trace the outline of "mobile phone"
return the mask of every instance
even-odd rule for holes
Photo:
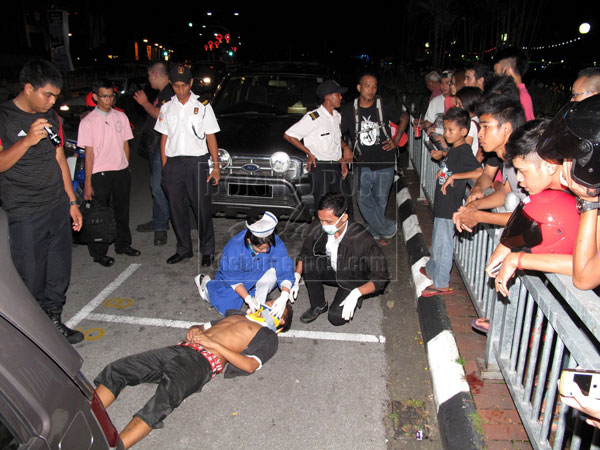
[[[569,397],[573,397],[573,385],[576,384],[584,395],[585,396],[596,399],[600,399],[600,372],[595,370],[577,369],[566,369],[562,371],[559,383],[559,392],[564,396]]]
[[[501,263],[491,269],[490,272],[491,274],[495,274],[499,272],[503,264],[502,261]]]

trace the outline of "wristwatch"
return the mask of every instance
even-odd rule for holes
[[[580,214],[594,209],[600,209],[600,202],[596,201],[597,202],[587,201],[580,198],[577,198],[577,210]]]

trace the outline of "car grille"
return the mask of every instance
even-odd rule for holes
[[[231,163],[229,167],[222,171],[222,176],[227,175],[241,175],[249,177],[253,176],[260,177],[284,177],[289,180],[296,180],[301,177],[302,163],[298,160],[293,158],[291,159],[290,168],[284,174],[273,171],[270,165],[270,158],[266,157],[259,157],[237,156],[231,155]],[[254,165],[259,168],[256,170],[249,170],[243,168],[249,165]]]

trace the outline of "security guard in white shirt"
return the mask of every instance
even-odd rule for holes
[[[290,127],[284,134],[284,139],[308,155],[307,169],[311,174],[311,186],[313,194],[315,216],[318,203],[323,195],[329,192],[343,193],[350,208],[348,212],[352,218],[352,207],[351,186],[348,179],[349,172],[347,162],[352,160],[352,151],[341,138],[341,116],[335,108],[340,108],[342,95],[348,90],[333,80],[326,80],[317,87],[316,93],[322,102],[320,107],[304,115],[301,120]]]
[[[217,141],[215,135],[220,130],[210,104],[201,102],[191,91],[193,80],[190,69],[181,64],[170,69],[169,77],[175,96],[161,107],[155,130],[163,135],[161,140],[162,178],[161,184],[168,198],[172,224],[177,240],[176,253],[166,260],[168,264],[175,264],[193,256],[189,210],[190,204],[198,222],[198,233],[203,266],[208,266],[214,261],[215,243],[211,206],[211,197],[209,182],[216,186],[220,179]],[[215,165],[209,175],[209,155]]]

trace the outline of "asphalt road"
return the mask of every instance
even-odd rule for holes
[[[309,304],[304,285],[294,306],[296,318],[289,333],[280,335],[279,353],[256,374],[231,380],[218,376],[200,392],[190,397],[165,420],[165,428],[153,431],[136,449],[240,448],[259,449],[436,449],[442,447],[436,429],[435,413],[425,354],[420,336],[414,296],[402,241],[399,237],[384,249],[390,265],[393,279],[384,294],[366,301],[350,323],[342,327],[332,327],[324,315],[308,326],[297,320]],[[115,255],[112,247],[108,253],[117,259],[113,267],[105,268],[93,262],[84,246],[73,247],[73,272],[65,313],[68,324],[84,331],[87,340],[75,346],[85,360],[83,371],[91,381],[107,363],[123,356],[174,343],[183,338],[188,325],[218,318],[219,314],[200,298],[193,280],[200,270],[198,258],[194,258],[172,266],[164,262],[175,250],[175,236],[170,230],[167,246],[153,247],[153,233],[136,233],[136,226],[150,219],[151,207],[147,163],[133,152],[131,166],[133,179],[130,221],[134,246],[143,253],[138,257]],[[126,389],[108,411],[118,429],[122,429],[153,393],[155,386],[145,385]],[[227,240],[244,226],[242,220],[215,218],[217,261]],[[298,253],[306,226],[281,222],[278,231],[292,257]],[[389,215],[395,215],[392,195]],[[218,270],[216,264],[207,271],[212,275]],[[417,440],[417,431],[423,432],[424,440]]]

